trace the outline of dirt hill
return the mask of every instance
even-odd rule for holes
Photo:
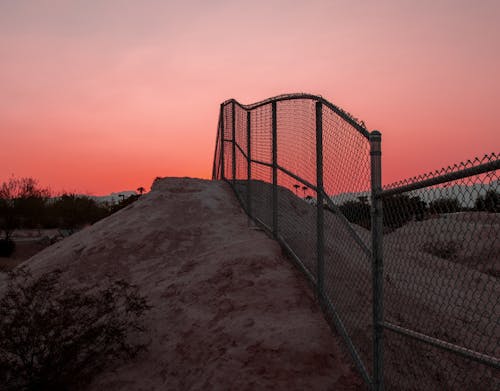
[[[304,278],[281,253],[280,247],[263,232],[250,226],[227,183],[183,178],[166,178],[155,182],[151,192],[123,210],[44,250],[26,262],[35,275],[58,267],[64,271],[64,278],[77,284],[98,281],[108,276],[125,279],[139,286],[141,293],[147,296],[153,307],[148,316],[147,323],[151,344],[149,350],[127,364],[111,363],[92,383],[88,390],[297,390],[364,389],[363,384],[324,319]]]

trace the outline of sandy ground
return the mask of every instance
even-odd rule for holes
[[[500,214],[477,212],[444,215],[420,222],[414,221],[384,236],[384,301],[386,321],[496,358],[500,357],[500,282],[498,275],[500,260]],[[325,290],[335,306],[365,365],[370,372],[372,367],[372,310],[371,261],[349,234],[341,220],[328,211],[325,215]],[[387,389],[402,390],[487,390],[500,389],[500,371],[461,357],[400,336],[387,330],[385,334],[385,380]],[[315,240],[316,209],[288,190],[279,188],[279,232],[312,273],[316,274]],[[271,185],[256,181],[252,183],[253,199],[253,210],[266,224],[271,224]],[[447,260],[430,253],[425,249],[447,246],[451,243],[455,254]],[[353,224],[354,229],[367,247],[371,247],[370,231]],[[245,187],[238,184],[237,189],[245,200]]]
[[[76,284],[98,281],[108,276],[124,278],[137,285],[153,306],[147,320],[150,342],[150,349],[127,364],[111,363],[89,386],[88,390],[355,390],[366,388],[340,345],[341,341],[331,331],[324,319],[303,276],[284,258],[278,245],[261,231],[249,228],[248,222],[229,187],[225,183],[182,178],[168,178],[156,182],[151,192],[132,205],[37,254],[26,262],[35,274],[56,268],[64,269],[64,278]],[[0,287],[5,279],[0,272]]]

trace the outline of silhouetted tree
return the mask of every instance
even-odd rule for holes
[[[494,190],[488,190],[484,196],[480,196],[476,199],[475,206],[476,211],[486,211],[496,213],[500,213],[500,194]]]
[[[308,187],[306,186],[302,186],[303,193],[304,199],[306,196],[306,192],[308,189]]]
[[[362,201],[353,201],[355,200],[348,201],[339,206],[339,208],[342,213],[350,222],[361,226],[369,230],[371,226],[371,221],[370,206],[367,202],[363,197],[359,197]]]
[[[390,229],[395,229],[402,226],[414,218],[417,220],[422,220],[426,212],[426,203],[417,196],[413,197],[406,195],[396,195],[383,198],[383,222],[384,226]]]
[[[298,189],[300,188],[300,185],[298,184],[294,184],[293,187],[295,188],[295,192],[298,197],[297,191],[298,193]]]
[[[422,221],[424,218],[427,212],[427,206],[426,202],[422,201],[418,196],[414,197],[411,197],[410,200],[412,201],[412,205],[415,218],[418,221]]]
[[[460,211],[462,209],[458,200],[455,198],[443,197],[445,198],[440,198],[429,203],[429,208],[430,212],[438,214],[445,213],[451,213]]]
[[[108,209],[104,206],[98,205],[96,201],[86,196],[73,194],[63,194],[55,200],[51,206],[50,211],[51,215],[54,216],[57,222],[57,226],[72,231],[88,224],[92,224],[108,215],[109,213]]]
[[[138,187],[137,190],[141,196],[145,191],[145,188],[141,186],[142,187]]]
[[[24,177],[20,178],[11,177],[7,182],[3,182],[0,186],[0,226],[5,240],[9,240],[14,230],[22,226],[26,226],[32,228],[40,224],[43,216],[46,203],[50,195],[50,190],[40,187],[36,179]]]

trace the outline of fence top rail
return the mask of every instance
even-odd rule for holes
[[[234,99],[228,99],[221,104],[224,106],[233,103],[245,110],[250,111],[265,105],[275,102],[291,100],[297,100],[301,99],[317,101],[322,103],[329,108],[354,128],[365,137],[369,139],[370,132],[363,126],[353,119],[351,115],[339,107],[326,100],[322,96],[305,93],[291,93],[287,94],[284,94],[268,98],[258,102],[250,104],[243,104]]]
[[[500,154],[492,153],[481,158],[478,158],[450,166],[437,171],[403,180],[384,186],[382,191],[379,195],[384,197],[398,194],[444,183],[476,175],[482,174],[500,169]]]

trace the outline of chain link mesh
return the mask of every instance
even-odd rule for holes
[[[370,179],[369,164],[369,144],[367,138],[331,108],[325,106],[323,119],[324,135],[324,183],[326,192],[333,198],[325,211],[324,228],[325,234],[325,276],[324,281],[325,293],[336,306],[338,314],[365,362],[371,366],[371,330],[372,326],[370,260],[352,237],[348,229],[349,223],[340,210],[350,208],[349,201],[358,199],[351,194],[363,192],[369,194]],[[278,235],[289,247],[316,283],[317,279],[317,260],[316,121],[316,99],[298,98],[276,101],[277,195]],[[234,104],[236,153],[235,158],[236,180],[232,182],[232,143],[226,141],[224,154],[226,179],[231,182],[245,209],[249,210],[247,191],[251,191],[251,215],[273,232],[273,105],[271,101],[248,110],[231,100],[224,105],[224,132],[226,140],[232,138],[232,113]],[[366,227],[356,226],[355,230],[362,236],[364,245],[369,247],[369,232]],[[247,152],[247,110],[250,112],[250,157],[243,155]],[[247,158],[251,159],[251,179],[247,180]]]
[[[403,190],[384,198],[384,280],[385,321],[395,325],[456,346],[477,357],[488,356],[499,364],[500,350],[500,200],[499,171],[495,170],[410,191],[404,191],[405,187],[468,169],[498,159],[497,154],[487,156],[386,186],[386,190],[399,188]],[[387,389],[411,389],[412,385],[419,384],[425,389],[500,389],[500,371],[466,357],[387,330],[385,334],[385,368]]]
[[[304,186],[297,187],[297,180],[284,173],[278,171],[278,210],[279,234],[282,238],[290,247],[313,277],[316,282],[317,278],[316,226],[316,210],[315,206],[308,203],[303,195],[306,194],[313,199],[316,199],[316,192]]]
[[[330,108],[324,108],[323,113],[323,151],[324,189],[333,202],[327,206],[325,216],[325,292],[332,301],[369,373],[373,365],[372,350],[373,343],[372,292],[371,258],[361,248],[353,235],[347,228],[349,224],[367,248],[371,248],[369,227],[370,217],[369,195],[370,185],[370,144],[366,137],[360,133]],[[361,221],[353,221],[351,217],[358,212]],[[358,202],[365,206],[358,208]]]
[[[232,109],[231,105],[224,105],[222,114],[223,114],[223,144],[223,153],[224,175],[225,179],[233,179],[232,168],[233,153],[232,144],[233,139],[232,130]]]
[[[499,389],[500,320],[500,200],[498,167],[484,170],[484,163],[499,161],[499,155],[490,155],[386,186],[381,193],[383,202],[384,322],[384,382],[387,389],[403,390],[424,389]],[[324,295],[331,305],[324,308],[327,316],[343,328],[347,344],[368,386],[373,386],[373,369],[374,361],[373,288],[370,144],[367,131],[347,113],[316,96],[298,94],[273,98],[250,106],[243,106],[234,101],[224,102],[214,162],[214,179],[225,179],[231,184],[247,213],[286,245],[314,284],[318,284],[318,190],[324,195],[323,222]],[[317,188],[317,102],[322,102],[323,190]],[[273,162],[273,106],[276,107],[276,160]],[[233,123],[234,127],[234,179],[233,174]],[[273,172],[276,172],[276,187],[273,186]],[[471,170],[480,167],[482,172]]]
[[[277,103],[277,165],[299,176],[309,183],[316,185],[316,137],[315,114],[315,102],[308,99],[297,99]],[[277,176],[278,182],[278,214],[279,234],[282,238],[291,248],[316,280],[317,276],[316,265],[317,261],[316,252],[316,210],[311,201],[317,198],[315,190],[282,171],[278,170]]]

